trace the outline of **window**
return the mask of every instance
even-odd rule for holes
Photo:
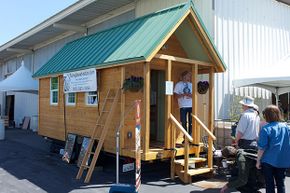
[[[67,93],[66,96],[66,105],[75,105],[76,103],[76,94],[74,93]]]
[[[97,92],[95,91],[91,92],[87,92],[86,95],[86,104],[89,105],[97,105]]]
[[[58,83],[58,77],[54,77],[50,79],[50,104],[55,105],[59,104],[58,103],[58,86],[59,88]]]

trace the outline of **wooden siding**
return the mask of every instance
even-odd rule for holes
[[[64,109],[66,118],[66,133],[73,133],[78,135],[90,137],[91,133],[95,126],[98,115],[98,107],[94,106],[87,106],[85,103],[85,93],[76,93],[76,106],[65,106],[65,110],[63,103],[63,83],[62,76],[60,76],[59,87],[59,103],[55,106],[50,105],[50,79],[46,78],[40,79],[40,98],[39,102],[40,112],[39,122],[40,120],[39,134],[61,140],[65,140]],[[150,146],[150,138],[144,136],[150,136],[150,133],[146,133],[145,124],[145,119],[146,111],[151,111],[145,105],[145,94],[144,88],[137,92],[122,91],[117,110],[112,119],[108,134],[104,143],[104,149],[106,152],[115,153],[115,142],[116,130],[120,124],[122,115],[125,115],[124,124],[120,131],[121,155],[134,157],[135,141],[135,100],[141,100],[141,147],[143,151],[142,160],[150,160],[160,158],[160,153],[152,155],[152,151],[146,149]],[[134,76],[140,76],[145,78],[144,67],[144,63],[127,64],[122,67],[116,67],[99,70],[99,83],[98,88],[100,92],[100,98],[99,109],[101,110],[105,96],[108,90],[114,88],[116,89],[121,87],[124,79]],[[163,48],[157,54],[164,54],[187,58],[187,55],[175,35],[172,35]],[[172,61],[172,74],[171,78],[175,85],[180,79],[181,73],[186,70],[191,71],[191,65],[174,61]],[[149,65],[151,70],[164,70],[166,73],[167,65],[167,60],[153,59]],[[179,109],[177,101],[173,96],[172,101],[172,113],[179,121]],[[166,139],[170,141],[163,144],[169,144],[171,139],[170,134],[165,131]],[[99,137],[101,131],[98,131],[96,137]],[[182,137],[178,131],[175,135]]]
[[[62,76],[60,76],[59,87],[59,101],[58,105],[50,105],[50,79],[48,78],[40,79],[40,100],[39,104],[40,108],[40,119],[39,134],[45,136],[61,140],[65,140],[64,114],[63,95],[63,83]],[[65,106],[66,126],[66,133],[72,133],[83,136],[90,136],[92,131],[94,128],[99,114],[97,106],[87,106],[85,100],[85,93],[76,93],[76,106]],[[108,89],[116,89],[120,88],[121,82],[120,75],[120,67],[114,68],[100,70],[100,81],[101,85],[99,85],[100,97],[100,102],[99,104],[101,109],[105,97]],[[111,140],[112,138],[115,139],[115,133],[116,129],[120,122],[120,108],[118,108],[114,116],[111,117],[112,121],[109,130],[110,130],[107,136],[107,140],[105,140],[104,149],[110,152],[115,149],[115,140]],[[101,132],[98,132],[96,137],[98,138]]]
[[[127,150],[134,150],[135,148],[135,124],[136,126],[135,118],[135,114],[136,110],[134,106],[134,101],[137,100],[141,100],[141,136],[142,134],[141,143],[141,148],[144,149],[146,143],[143,136],[145,136],[145,130],[144,126],[145,120],[144,98],[144,93],[143,89],[138,92],[125,91],[125,116],[127,113],[127,116],[124,121],[124,126],[122,129],[121,136],[121,140],[123,140],[122,144],[124,144],[124,146],[120,148]],[[125,66],[125,78],[129,78],[131,76],[139,76],[143,77],[143,64],[131,64],[133,65],[129,65]]]

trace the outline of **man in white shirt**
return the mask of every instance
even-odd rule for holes
[[[192,119],[191,115],[192,111],[192,92],[191,73],[188,71],[184,71],[181,76],[181,78],[182,80],[178,82],[175,86],[174,91],[174,93],[178,100],[178,104],[180,109],[180,120],[182,123],[183,128],[185,128],[191,136],[192,132]]]
[[[257,148],[257,143],[256,141],[258,137],[259,130],[260,118],[257,109],[257,105],[254,104],[254,98],[248,96],[239,102],[242,105],[243,111],[237,126],[236,137],[236,141],[235,141],[239,148],[246,149],[253,149]]]

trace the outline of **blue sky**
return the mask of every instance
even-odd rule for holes
[[[62,10],[72,4],[78,1],[76,0],[2,0],[0,4],[0,46],[20,35],[40,23],[46,19]]]

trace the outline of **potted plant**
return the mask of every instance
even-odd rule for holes
[[[143,88],[144,82],[144,81],[143,77],[132,76],[124,80],[123,87],[121,88],[125,91],[129,90],[130,91],[134,92],[138,92],[139,90]]]

